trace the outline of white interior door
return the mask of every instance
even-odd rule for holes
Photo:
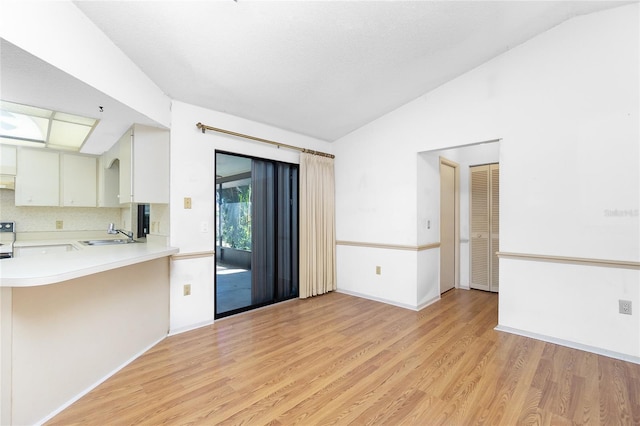
[[[458,223],[457,219],[458,215],[457,200],[458,195],[457,184],[457,165],[447,160],[441,159],[440,164],[440,264],[440,292],[441,294],[455,287],[457,280],[457,229]]]

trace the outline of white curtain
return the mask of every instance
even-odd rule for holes
[[[300,160],[300,186],[299,190],[300,210],[300,270],[299,293],[300,298],[305,298],[336,290],[335,219],[335,189],[334,162],[333,158],[305,153],[301,153]]]

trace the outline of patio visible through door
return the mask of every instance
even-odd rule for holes
[[[298,282],[298,165],[219,152],[216,156],[216,266],[215,293],[215,319],[298,296],[299,287]]]

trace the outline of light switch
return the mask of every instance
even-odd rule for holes
[[[184,200],[184,209],[191,209],[192,207],[191,198],[189,197],[185,197]]]

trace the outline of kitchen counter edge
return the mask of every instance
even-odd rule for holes
[[[89,248],[84,250],[28,256],[2,260],[0,264],[0,287],[30,287],[54,284],[81,277],[173,255],[179,252],[178,248],[166,246],[142,243],[123,245],[111,245]]]

